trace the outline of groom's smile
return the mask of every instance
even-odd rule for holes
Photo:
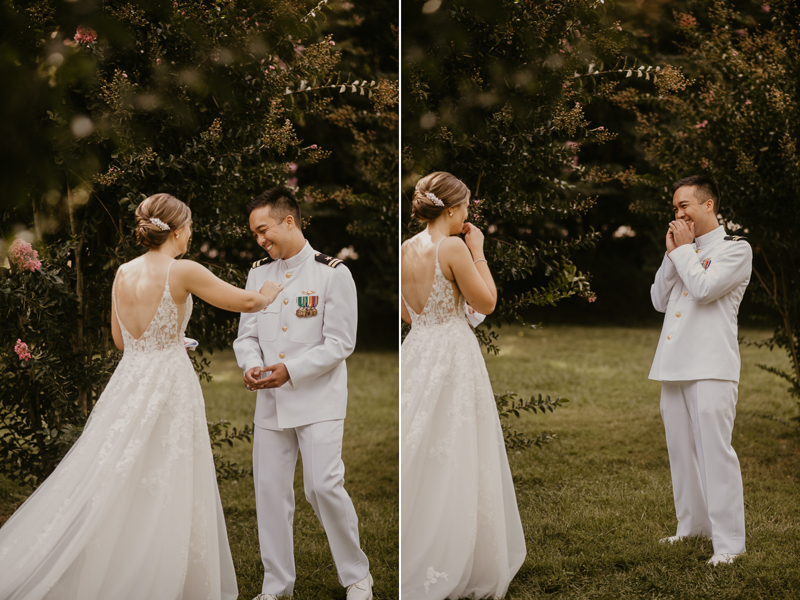
[[[268,252],[269,256],[273,259],[288,258],[285,254],[287,233],[285,224],[286,218],[282,219],[280,222],[271,216],[269,207],[262,207],[252,211],[249,220],[250,229],[256,237],[258,245]]]

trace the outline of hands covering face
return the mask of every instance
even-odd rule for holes
[[[693,221],[675,220],[670,223],[666,238],[667,254],[679,246],[692,243],[695,237],[694,233],[695,229]]]

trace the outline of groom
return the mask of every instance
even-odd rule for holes
[[[294,507],[293,481],[298,449],[303,457],[304,492],[325,530],[341,584],[347,587],[347,600],[372,600],[372,584],[367,557],[360,548],[357,517],[351,500],[344,488],[344,467],[341,457],[343,429],[347,399],[347,377],[345,360],[354,350],[357,321],[356,289],[351,274],[342,261],[316,252],[302,236],[300,208],[291,191],[279,187],[262,193],[247,204],[250,229],[270,256],[254,263],[245,288],[257,291],[266,280],[280,282],[285,286],[275,301],[259,313],[242,314],[234,350],[248,390],[257,390],[253,461],[260,548],[265,572],[261,593],[255,600],[275,600],[279,596],[292,594],[296,576],[293,552],[292,526]]]
[[[662,382],[661,411],[665,429],[672,477],[674,501],[678,523],[676,535],[661,541],[673,543],[687,536],[702,535],[712,538],[714,553],[708,564],[732,563],[734,558],[745,551],[745,528],[742,479],[738,458],[731,445],[738,393],[740,366],[737,319],[738,309],[751,276],[752,250],[743,238],[727,235],[717,219],[720,197],[716,180],[709,176],[692,176],[679,181],[673,185],[673,204],[675,220],[670,223],[666,238],[666,253],[650,290],[654,308],[666,315],[649,378]]]

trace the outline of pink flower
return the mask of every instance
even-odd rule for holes
[[[86,44],[94,43],[97,38],[97,33],[93,30],[89,28],[81,26],[78,26],[74,39],[77,43]]]
[[[157,58],[156,60],[156,64],[159,65],[161,64],[161,58]]]
[[[287,180],[287,186],[290,187],[297,187],[298,181],[299,180],[295,177],[294,177]]]
[[[746,100],[745,105],[749,105],[752,104],[750,100]]]
[[[699,122],[694,126],[697,128],[705,128],[708,123],[707,119],[702,122],[703,123]]]
[[[19,339],[18,339],[14,348],[14,350],[17,354],[20,360],[27,361],[31,358],[28,345]]]
[[[596,301],[596,297],[592,297],[587,300],[591,303],[594,303]]]
[[[596,129],[599,131],[604,131],[604,127],[602,126],[600,126]]]
[[[770,5],[768,4],[763,4],[761,7],[761,11],[765,13],[769,13],[770,11]]]
[[[38,252],[32,248],[30,244],[20,239],[16,239],[9,248],[9,258],[17,268],[24,270],[28,270],[32,272],[38,271],[41,267]]]
[[[289,172],[296,172],[297,168],[297,164],[292,162],[293,163],[287,163],[286,167]]]
[[[331,40],[330,43],[331,46],[335,46],[335,41]]]
[[[738,29],[733,32],[740,36],[744,36],[748,34],[747,33],[744,29]]]
[[[309,147],[312,149],[316,149],[319,147],[315,144],[314,144]]]
[[[617,30],[620,31],[622,31],[622,27],[621,26],[617,26]]]

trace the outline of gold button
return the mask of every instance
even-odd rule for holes
[[[669,335],[668,334],[667,339],[670,340],[672,339],[672,335]]]
[[[287,300],[289,299],[284,299],[283,303],[285,304],[283,305],[287,305],[289,301]]]
[[[677,318],[680,318],[681,317],[681,313],[679,312],[677,312],[676,315]]]
[[[696,253],[700,253],[700,249],[698,249],[697,248]]]
[[[285,354],[284,353],[280,353],[279,356],[281,359],[285,358]]]
[[[286,332],[287,331],[287,327],[285,326],[283,326],[282,329],[283,332]]]
[[[684,291],[683,294],[684,298],[686,296],[688,296],[688,291]]]
[[[287,280],[289,277],[290,279],[292,275],[290,275],[292,274],[287,272],[286,275]]]

